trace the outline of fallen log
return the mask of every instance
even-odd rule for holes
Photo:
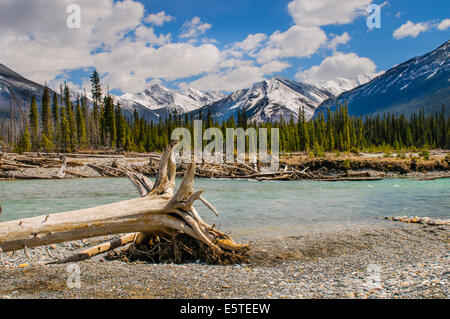
[[[428,177],[418,178],[415,180],[422,181],[431,181],[439,179],[443,179],[450,178],[450,176],[448,175],[443,175],[439,176],[432,176]]]
[[[111,172],[104,167],[97,165],[95,165],[90,163],[87,165],[97,171],[100,175],[110,177],[118,177],[120,176],[116,174]]]
[[[330,178],[316,179],[316,181],[356,181],[377,181],[385,179],[382,177],[350,177],[348,178],[342,177],[340,178]]]
[[[52,179],[55,177],[50,176],[30,175],[21,173],[13,172],[0,172],[0,178],[11,179]]]
[[[20,167],[13,165],[6,164],[2,164],[0,167],[0,170],[7,171],[12,171],[19,170],[20,168]]]
[[[149,249],[153,249],[152,245],[160,245],[160,240],[155,238],[168,237],[172,243],[170,251],[174,260],[181,261],[197,258],[212,263],[232,263],[242,261],[250,246],[235,243],[230,237],[207,224],[199,215],[193,206],[194,202],[199,199],[202,191],[194,192],[194,183],[195,163],[188,164],[181,185],[175,193],[175,187],[176,165],[173,150],[176,144],[173,143],[166,148],[160,162],[158,175],[154,184],[141,175],[134,174],[132,180],[134,184],[139,186],[142,197],[106,205],[67,212],[0,223],[0,248],[5,252],[106,235],[129,233],[140,233],[134,240],[133,249],[141,249],[143,245]],[[116,242],[97,247],[94,251],[105,251],[116,246]],[[186,249],[180,250],[183,245],[188,247],[195,256],[190,256]],[[81,254],[88,257],[94,255],[92,251]]]

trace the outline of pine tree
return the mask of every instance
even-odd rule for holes
[[[32,149],[38,150],[39,146],[39,119],[36,100],[35,96],[32,97],[32,98],[30,110],[30,125],[31,137]]]
[[[69,122],[67,118],[67,113],[64,106],[60,106],[60,122],[61,142],[61,148],[63,151],[70,152],[71,148],[70,147],[70,126]]]
[[[121,109],[119,102],[116,106],[115,111],[115,116],[116,134],[117,138],[116,139],[116,148],[119,149],[123,149],[126,143],[126,129],[125,127],[126,123],[123,117],[121,110]]]
[[[59,112],[59,101],[56,92],[53,93],[52,102],[52,109],[53,129],[53,139],[55,144],[58,144],[60,140],[59,120],[60,119]]]
[[[41,142],[41,146],[44,151],[51,152],[53,150],[54,146],[52,140],[48,138],[47,137],[45,134],[42,134]]]
[[[86,123],[85,121],[83,112],[80,103],[79,99],[77,100],[76,115],[77,130],[78,146],[79,144],[81,148],[86,148],[88,144],[87,141]]]
[[[32,148],[31,139],[28,125],[26,125],[22,136],[20,140],[18,145],[18,149],[19,153],[28,152],[30,152]]]
[[[47,86],[45,86],[42,99],[41,114],[42,132],[46,137],[47,138],[51,140],[53,139],[53,134],[52,115],[50,105],[50,97],[49,90]]]
[[[104,107],[103,120],[104,142],[108,147],[116,147],[116,130],[115,115],[115,111],[114,102],[112,96],[108,93],[104,99]]]
[[[307,126],[306,122],[305,113],[303,107],[299,110],[298,130],[300,149],[298,149],[304,151],[309,149],[309,138]]]
[[[93,105],[92,128],[92,139],[95,146],[99,145],[101,139],[100,124],[102,93],[100,77],[96,69],[95,69],[90,77],[91,85],[91,91],[93,99]]]

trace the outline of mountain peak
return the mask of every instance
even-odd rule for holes
[[[353,89],[340,95],[335,99],[331,99],[321,104],[320,111],[326,110],[327,108],[334,109],[337,103],[340,104],[346,102],[348,103],[350,115],[366,115],[377,114],[385,112],[409,114],[419,111],[422,107],[426,107],[425,111],[431,113],[439,110],[442,104],[450,105],[450,65],[449,61],[450,53],[450,41],[448,41],[436,49],[421,56],[415,57],[390,69],[367,83]]]

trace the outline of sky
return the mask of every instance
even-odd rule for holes
[[[117,94],[142,92],[155,80],[169,87],[181,90],[188,87],[204,90],[229,92],[248,87],[255,82],[275,76],[284,76],[293,80],[324,85],[338,78],[371,78],[402,62],[435,49],[450,38],[450,0],[394,0],[384,1],[358,0],[123,0],[0,0],[0,62],[31,80],[57,88],[66,81],[74,90],[90,90],[89,75],[95,67],[99,72],[104,87]],[[380,21],[379,27],[369,28],[367,20],[373,23]],[[373,16],[377,11],[370,5],[378,5],[379,21]]]

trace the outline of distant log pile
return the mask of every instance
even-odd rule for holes
[[[28,153],[24,155],[13,154],[3,155],[0,159],[0,179],[52,179],[106,177],[127,177],[129,173],[137,173],[153,177],[157,175],[162,154],[153,153],[147,154],[140,154],[140,158],[146,161],[138,163],[133,162],[137,154],[118,155],[92,154],[77,153],[73,154],[41,153]],[[294,165],[283,163],[278,171],[269,171],[268,167],[261,164],[250,165],[244,162],[230,163],[203,163],[196,166],[195,176],[200,178],[235,179],[252,179],[260,181],[286,181],[307,180],[330,181],[353,181],[382,180],[382,176],[371,176],[368,172],[344,171],[331,170],[327,167],[316,167],[304,166],[300,164]],[[187,164],[181,163],[177,176],[182,176],[187,168]],[[59,172],[51,174],[46,170],[41,169],[60,168]],[[76,167],[88,167],[88,170],[77,170]]]

